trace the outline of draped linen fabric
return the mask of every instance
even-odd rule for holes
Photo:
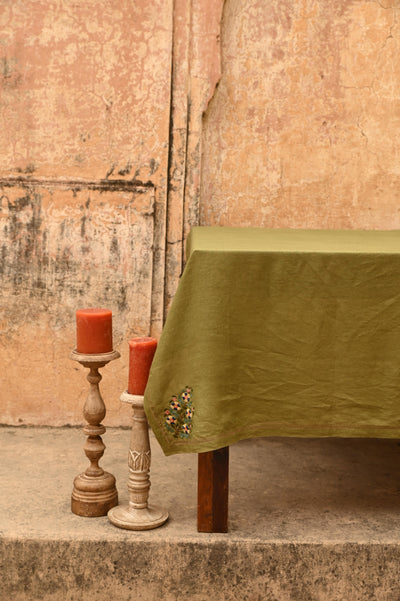
[[[153,362],[145,394],[145,409],[150,424],[165,454],[211,451],[245,438],[268,436],[400,438],[400,231],[283,230],[252,228],[196,227],[190,233],[187,244],[188,259],[162,333]]]

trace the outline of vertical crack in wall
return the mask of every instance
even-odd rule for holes
[[[171,77],[172,82],[171,91],[170,143],[169,154],[166,247],[165,302],[164,316],[165,318],[175,293],[185,260],[185,241],[190,228],[199,223],[199,199],[200,187],[202,122],[203,116],[214,94],[221,75],[220,32],[224,0],[210,3],[204,0],[199,3],[176,0],[174,7],[173,47]]]

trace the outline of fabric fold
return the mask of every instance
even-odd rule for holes
[[[210,451],[253,436],[339,436],[400,438],[400,232],[273,230],[257,228],[217,228],[197,227],[192,229],[187,242],[188,259],[155,354],[145,394],[145,409],[150,424],[165,454]],[[181,396],[188,387],[190,391],[190,406]]]

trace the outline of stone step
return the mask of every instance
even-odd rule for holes
[[[82,449],[86,437],[79,428],[1,427],[0,432],[1,463],[0,526],[0,601],[137,601],[172,601],[185,598],[191,601],[302,601],[315,600],[366,601],[400,601],[400,447],[397,441],[382,440],[312,439],[269,438],[244,441],[231,447],[229,534],[203,534],[196,531],[196,487],[197,455],[164,456],[152,435],[152,455],[150,503],[166,506],[171,516],[166,524],[155,530],[135,532],[115,528],[106,518],[83,518],[70,513],[70,498],[74,476],[86,469],[87,461]],[[103,437],[106,449],[101,465],[116,476],[120,502],[127,503],[127,458],[130,434],[128,429],[112,428]]]

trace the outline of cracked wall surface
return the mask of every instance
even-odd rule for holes
[[[137,335],[158,335],[162,326],[165,235],[165,218],[171,75],[172,1],[87,0],[83,2],[52,0],[0,0],[0,358],[3,368],[0,380],[0,422],[12,424],[74,424],[83,422],[82,409],[89,388],[85,370],[68,358],[75,345],[75,310],[81,307],[102,306],[113,310],[114,345],[122,357],[102,370],[102,392],[107,404],[107,425],[130,424],[131,414],[120,403],[119,396],[127,387],[129,337]]]
[[[220,28],[224,0],[202,0],[192,4],[185,0],[174,0],[174,30],[172,56],[171,125],[170,130],[168,204],[166,230],[166,275],[164,295],[165,316],[172,301],[182,271],[185,253],[185,240],[192,226],[199,223],[199,195],[200,187],[202,118],[213,95],[221,74],[220,53]]]
[[[335,0],[329,3],[324,0],[226,0],[222,24],[222,78],[204,119],[202,147],[203,153],[200,211],[200,223],[214,225],[249,225],[266,227],[391,229],[400,227],[400,204],[397,197],[400,184],[400,1]]]
[[[193,224],[278,227],[398,229],[400,222],[397,194],[400,181],[400,68],[399,57],[400,0],[201,0],[195,3],[184,0],[117,0],[112,3],[102,0],[0,0],[0,358],[3,368],[0,384],[0,424],[82,424],[82,408],[88,389],[85,371],[67,358],[75,343],[75,309],[99,304],[113,309],[115,346],[123,357],[104,368],[101,386],[107,407],[106,425],[129,424],[131,416],[118,399],[127,384],[128,356],[127,341],[132,335],[160,334],[184,264],[185,239]]]

